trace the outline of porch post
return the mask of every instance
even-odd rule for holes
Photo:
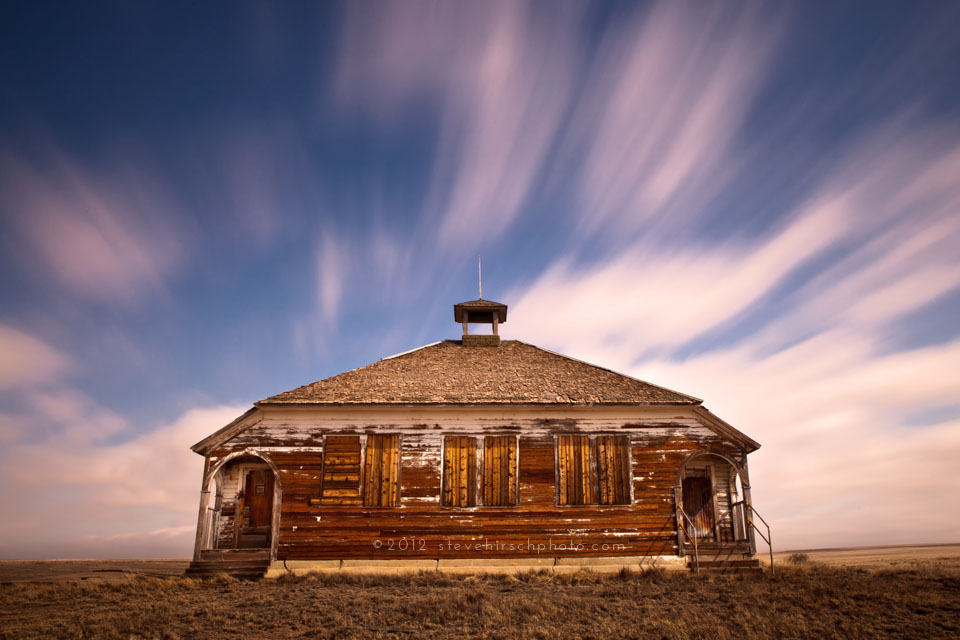
[[[684,540],[682,529],[684,524],[682,520],[681,510],[682,508],[681,503],[680,486],[675,485],[674,489],[675,507],[675,516],[677,531],[678,557],[684,557],[685,553],[683,540]]]
[[[193,557],[193,561],[199,561],[202,548],[204,542],[207,538],[209,521],[206,516],[207,507],[209,502],[209,480],[208,475],[210,467],[210,457],[205,455],[200,498],[198,520]]]
[[[746,525],[751,554],[756,556],[756,545],[752,504],[751,492],[747,457],[744,454],[743,461],[743,476],[741,480],[743,491],[743,499],[745,507]]]

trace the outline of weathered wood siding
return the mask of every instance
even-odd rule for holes
[[[741,464],[745,455],[741,447],[679,410],[660,409],[640,415],[583,410],[545,417],[532,412],[480,414],[441,412],[434,416],[390,414],[362,419],[313,412],[266,414],[260,422],[213,452],[211,462],[240,449],[252,448],[268,456],[279,469],[282,497],[277,559],[372,558],[504,558],[530,556],[674,555],[677,551],[674,488],[678,470],[690,454],[705,449],[726,453]],[[399,507],[387,508],[317,504],[322,489],[324,436],[358,435],[364,441],[369,434],[397,434],[399,438]],[[517,436],[518,504],[506,507],[482,506],[482,493],[476,507],[445,507],[441,505],[441,479],[444,436]],[[558,506],[556,439],[562,434],[627,436],[632,494],[627,505]],[[477,474],[482,474],[481,460],[477,461]]]

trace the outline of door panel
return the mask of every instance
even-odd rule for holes
[[[270,526],[271,522],[273,495],[273,475],[271,470],[256,470],[248,472],[244,492],[244,501],[245,513],[249,514],[248,519],[245,523],[246,526],[253,527]]]
[[[700,540],[713,540],[714,536],[715,517],[713,505],[711,482],[709,478],[684,478],[682,482],[683,508],[688,517],[693,521],[695,532],[690,532]]]

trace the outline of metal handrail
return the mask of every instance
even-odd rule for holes
[[[694,546],[695,556],[695,566],[696,574],[700,575],[700,568],[698,546],[698,542],[696,536],[691,536],[686,527],[685,523],[681,520],[679,524],[681,529],[686,536],[688,540],[692,540]],[[679,509],[679,513],[681,513],[686,520],[693,528],[696,532],[696,526],[685,512],[681,509]]]
[[[774,560],[772,546],[772,536],[770,527],[766,520],[754,509],[752,505],[744,500],[742,500],[730,505],[730,509],[724,512],[724,516],[727,513],[733,514],[733,508],[741,504],[750,511],[745,520],[745,525],[747,529],[751,528],[757,532],[763,540],[767,543],[770,557],[771,575],[775,575]],[[694,546],[696,574],[700,574],[700,569],[698,543],[696,536],[691,536],[685,523],[682,519],[679,523],[681,530],[688,540],[692,541]],[[696,525],[685,512],[682,508],[677,511],[682,515],[684,520],[696,531]],[[766,531],[766,536],[753,520],[753,514],[765,525]]]
[[[756,525],[751,517],[747,519],[747,524],[753,527],[756,531],[764,540],[768,545],[770,559],[771,575],[775,575],[774,563],[772,547],[772,536],[769,524],[766,521],[753,507],[750,503],[745,506],[750,512],[753,515],[757,516],[765,526],[767,531],[766,537],[761,530]]]

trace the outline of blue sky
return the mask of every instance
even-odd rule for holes
[[[476,296],[476,259],[483,255],[485,296],[511,305],[504,334],[688,392],[765,446],[751,458],[755,500],[785,547],[960,540],[960,478],[953,459],[960,440],[960,82],[960,8],[953,2],[905,3],[263,3],[31,3],[3,8],[0,24],[0,500],[8,515],[0,525],[0,557],[185,555],[191,544],[201,459],[186,448],[263,397],[443,338],[458,337],[450,306]]]

